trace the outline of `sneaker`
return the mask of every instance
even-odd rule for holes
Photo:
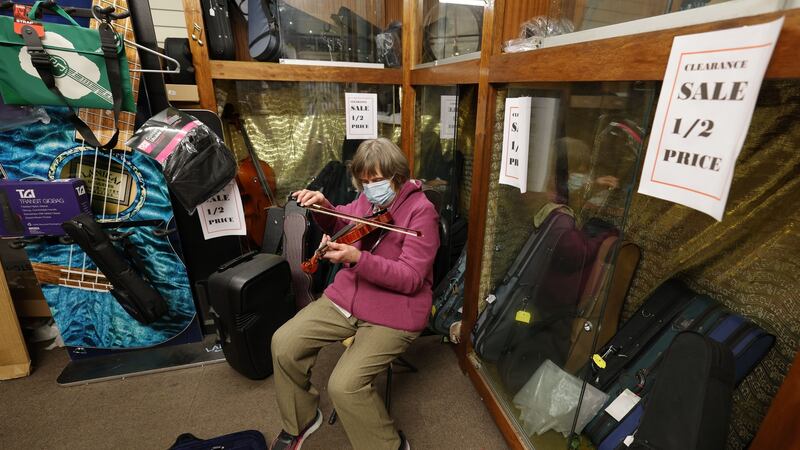
[[[401,441],[398,450],[410,450],[410,445],[402,431],[398,431],[399,436]]]
[[[296,436],[292,435],[283,430],[280,433],[270,445],[270,450],[300,450],[303,442],[307,437],[319,428],[322,422],[322,412],[317,408],[316,417]]]

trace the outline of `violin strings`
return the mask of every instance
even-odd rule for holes
[[[421,237],[422,233],[415,230],[410,230],[402,227],[380,223],[381,222],[372,221],[329,210],[318,205],[310,205],[309,208],[316,212],[357,222],[363,223],[388,230],[398,232],[412,236]]]

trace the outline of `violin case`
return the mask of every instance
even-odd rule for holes
[[[626,437],[635,433],[643,419],[643,412],[649,408],[648,398],[661,395],[656,392],[670,385],[674,395],[685,389],[688,378],[675,378],[669,374],[667,358],[669,348],[684,331],[698,333],[724,345],[733,355],[733,386],[739,385],[774,345],[775,337],[750,320],[728,309],[711,297],[694,292],[677,280],[669,280],[656,290],[653,294],[600,352],[606,361],[606,369],[592,368],[595,373],[588,381],[609,394],[608,405],[627,389],[643,399],[618,421],[602,408],[582,432],[601,450],[617,449]],[[600,376],[609,370],[613,371],[611,376]],[[656,420],[651,413],[649,421]],[[695,414],[691,410],[685,414]]]
[[[288,263],[283,257],[272,254],[251,252],[241,256],[221,266],[209,276],[206,289],[207,300],[210,308],[209,312],[216,325],[219,340],[228,363],[238,372],[251,379],[264,379],[273,373],[270,345],[273,333],[284,323],[292,317],[295,311],[294,299],[290,294],[290,271]]]
[[[218,60],[231,60],[235,59],[235,48],[232,28],[229,16],[228,5],[228,0],[201,0],[206,31],[207,45],[211,59]]]

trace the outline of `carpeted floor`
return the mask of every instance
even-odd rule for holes
[[[179,434],[189,432],[204,438],[246,429],[261,430],[269,442],[280,430],[280,420],[275,402],[273,380],[251,381],[237,374],[226,363],[74,387],[60,387],[54,382],[68,360],[65,350],[37,351],[33,354],[36,370],[30,377],[0,383],[0,449],[167,449]],[[501,449],[506,447],[502,437],[467,377],[459,370],[455,353],[435,336],[419,338],[404,356],[421,370],[417,374],[395,371],[392,399],[392,415],[409,440],[413,449]],[[303,450],[351,448],[341,423],[331,426],[326,423],[304,443]],[[327,416],[331,410],[331,405],[324,390],[328,376],[342,351],[342,345],[330,345],[321,352],[312,380],[322,393],[321,408]],[[386,378],[382,374],[375,383],[382,393]]]

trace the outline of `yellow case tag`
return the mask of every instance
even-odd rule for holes
[[[436,312],[436,306],[434,305],[432,305],[431,315],[434,316],[435,316]]]
[[[606,362],[602,357],[602,356],[598,354],[594,354],[592,358],[596,366],[597,366],[601,369],[605,369],[606,367]]]
[[[524,323],[529,324],[531,320],[531,313],[527,311],[521,310],[516,312],[515,319],[516,321]]]

